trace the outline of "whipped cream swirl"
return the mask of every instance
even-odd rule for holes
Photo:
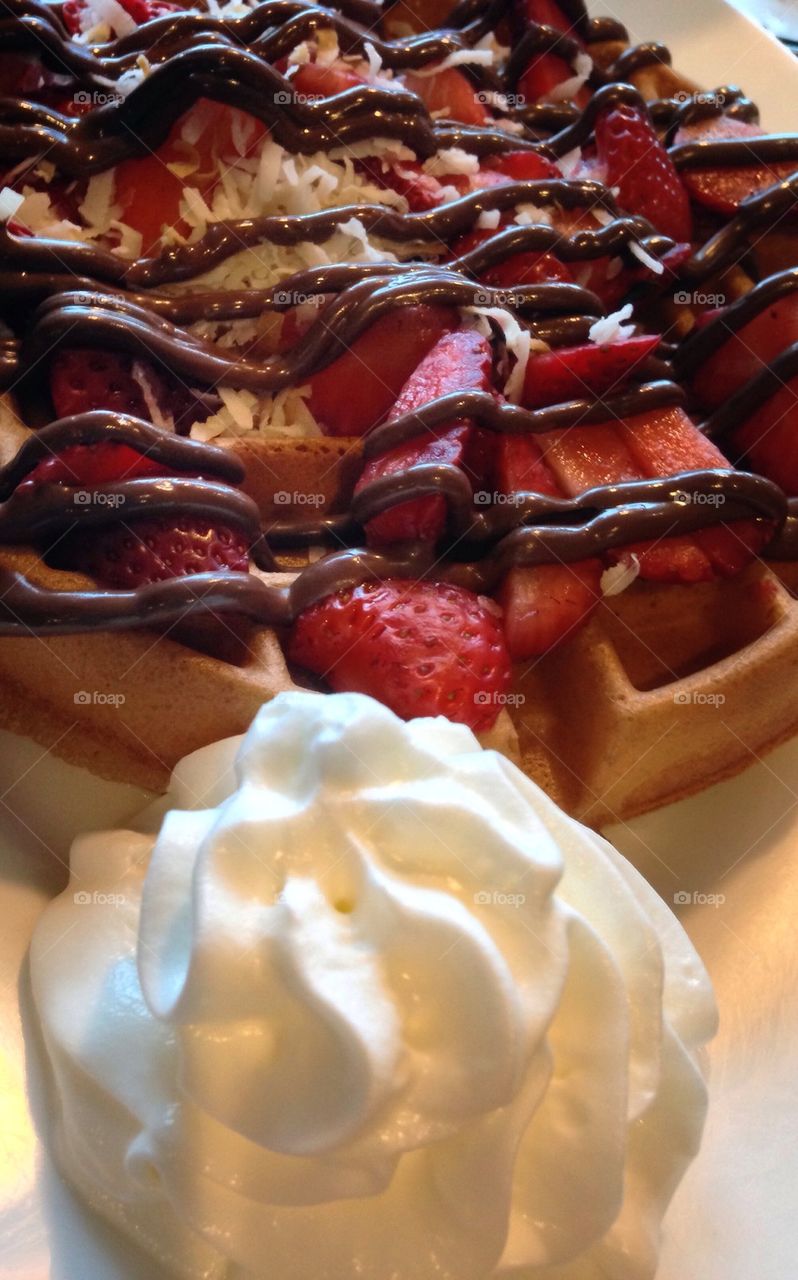
[[[481,748],[469,730],[441,719],[404,722],[365,696],[284,693],[262,709],[247,735],[200,751],[177,766],[158,837],[127,831],[95,833],[74,843],[70,887],[44,914],[31,949],[33,984],[59,1100],[57,1145],[61,1166],[90,1202],[184,1277],[266,1277],[272,1280],[463,1280],[494,1276],[640,1280],[655,1270],[661,1214],[700,1140],[707,1096],[696,1053],[715,1028],[714,1002],[703,968],[674,917],[632,868],[602,838],[568,818],[503,756]]]

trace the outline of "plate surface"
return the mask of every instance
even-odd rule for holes
[[[798,1183],[798,1116],[794,1098],[798,1068],[798,952],[793,921],[798,917],[798,740],[756,764],[744,776],[607,834],[679,911],[715,982],[721,1013],[721,1031],[712,1051],[713,1095],[704,1148],[677,1195],[667,1222],[659,1280],[783,1280],[794,1274],[798,1245],[794,1190]],[[27,1024],[25,954],[34,923],[46,900],[64,886],[70,839],[80,830],[121,824],[148,799],[142,792],[102,782],[44,755],[31,741],[0,735],[0,1280],[165,1280],[152,1265],[85,1210],[55,1174],[35,1134],[45,1115],[32,1054],[28,1070],[25,1045],[34,1043],[34,1028]],[[639,40],[658,38],[672,46],[675,65],[707,88],[736,81],[760,104],[764,122],[773,129],[794,128],[798,90],[798,62],[766,34],[720,0],[613,0],[613,5],[590,5],[593,12],[614,12]]]

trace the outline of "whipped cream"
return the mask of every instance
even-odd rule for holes
[[[600,837],[567,817],[502,755],[482,749],[468,728],[440,719],[404,722],[363,695],[293,692],[266,704],[247,733],[185,758],[175,771],[159,833],[100,832],[74,842],[70,886],[45,912],[32,944],[32,980],[59,1103],[55,1146],[63,1170],[92,1204],[182,1276],[299,1280],[474,1280],[480,1277],[635,1280],[654,1275],[662,1214],[700,1139],[707,1097],[697,1054],[716,1026],[709,979],[675,918],[629,864]]]

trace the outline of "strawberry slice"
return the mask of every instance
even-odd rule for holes
[[[574,77],[575,72],[571,65],[561,56],[552,52],[543,52],[532,58],[519,78],[518,85],[518,93],[529,103],[534,103],[561,100],[557,91],[562,84]],[[581,109],[585,108],[591,99],[591,92],[584,84],[569,100]]]
[[[666,149],[659,139],[647,114],[632,106],[621,104],[601,113],[596,121],[595,136],[599,159],[606,168],[606,182],[609,187],[618,189],[618,203],[623,210],[646,217],[655,228],[678,243],[690,242],[692,238],[692,216],[687,191]]]
[[[574,278],[570,268],[549,251],[529,252],[513,255],[496,263],[479,274],[479,280],[496,287],[507,288],[523,284],[533,284],[557,281],[572,283]],[[497,231],[475,228],[458,239],[452,246],[452,257],[460,257],[493,238]],[[505,219],[500,229],[513,224]]]
[[[572,348],[556,348],[548,352],[535,355],[528,361],[521,403],[532,409],[548,406],[579,398],[600,396],[619,389],[629,380],[641,362],[654,352],[660,341],[658,336],[645,335],[633,337],[603,346],[594,343]]]
[[[122,7],[132,20],[138,25],[170,13],[179,12],[182,6],[163,0],[118,0]],[[88,29],[96,23],[94,17],[86,17],[89,6],[85,0],[67,0],[61,11],[67,29],[71,35],[78,35],[84,28]],[[123,31],[115,31],[115,35],[123,35]]]
[[[289,659],[323,677],[334,691],[358,691],[377,698],[403,718],[441,715],[479,731],[490,729],[497,718],[501,700],[510,688],[511,668],[496,605],[464,589],[432,583],[388,579],[380,583],[366,583],[326,597],[300,615],[287,643]]]
[[[745,199],[785,179],[796,171],[795,161],[760,162],[752,156],[750,162],[729,166],[687,167],[681,174],[683,183],[692,198],[705,207],[726,217],[732,217]],[[675,139],[677,145],[697,140],[718,141],[730,139],[751,139],[763,136],[764,132],[761,128],[732,117],[723,116],[687,126],[678,132]]]
[[[360,436],[385,418],[411,374],[442,336],[456,324],[456,313],[448,308],[425,304],[399,308],[380,317],[352,343],[348,351],[309,379],[312,392],[309,403],[312,412],[325,432],[335,436]]]
[[[798,292],[784,296],[761,312],[736,332],[730,332],[726,341],[702,363],[690,380],[691,390],[702,407],[710,411],[719,407],[788,347],[798,342]],[[722,312],[707,313],[706,322],[722,317]]]
[[[600,595],[601,562],[595,558],[571,564],[560,564],[514,567],[505,578],[497,597],[504,610],[504,626],[509,652],[514,660],[521,661],[540,656],[575,632],[586,622]],[[494,463],[496,488],[507,495],[527,491],[557,496],[561,491],[544,459],[537,441],[531,435],[509,436],[498,436]]]
[[[422,361],[406,383],[389,416],[388,422],[419,409],[438,397],[462,390],[487,390],[491,388],[492,352],[488,341],[474,332],[458,331],[443,336]],[[446,463],[460,467],[473,476],[479,465],[481,435],[471,423],[458,422],[436,428],[434,433],[412,439],[367,462],[356,487],[356,493],[379,477],[403,473],[417,463]],[[401,503],[369,521],[366,528],[369,544],[378,545],[412,539],[436,542],[445,530],[446,505],[444,497],[433,496]]]
[[[356,167],[380,188],[393,190],[406,199],[411,212],[424,212],[436,207],[440,204],[443,198],[443,192],[440,182],[434,177],[425,173],[417,162],[406,161],[391,164],[377,158],[367,158],[356,162]]]
[[[642,469],[615,424],[608,423],[548,432],[538,438],[544,447],[546,459],[566,495],[574,496],[596,486],[644,478],[652,473]],[[609,554],[609,560],[627,563],[636,558],[642,578],[662,582],[689,582],[708,581],[714,576],[711,562],[693,537],[680,535],[655,542],[638,543]]]
[[[100,485],[119,480],[148,476],[159,476],[169,474],[168,469],[126,444],[107,440],[99,443],[71,445],[44,459],[35,466],[22,483],[37,487],[42,484],[60,482],[70,485]]]
[[[637,416],[618,424],[619,433],[646,477],[668,476],[683,471],[711,468],[727,469],[732,465],[714,443],[698,430],[679,406]],[[771,532],[764,523],[758,524],[753,521],[735,521],[732,525],[711,527],[697,531],[692,537],[706,555],[715,572],[722,576],[731,576],[746,566],[770,539]]]
[[[56,417],[66,417],[96,409],[103,409],[126,413],[149,420],[151,416],[144,390],[145,385],[162,405],[166,398],[165,387],[156,370],[151,366],[118,353],[87,348],[75,348],[58,351],[50,364],[50,390]]]
[[[573,24],[568,20],[560,6],[553,0],[520,0],[518,7],[522,17],[527,24],[535,24],[548,26],[577,38]]]
[[[187,513],[178,517],[135,519],[126,524],[113,525],[80,533],[71,540],[67,553],[70,565],[94,578],[100,585],[119,590],[132,590],[146,584],[199,573],[224,571],[249,572],[249,540],[241,529],[212,521],[204,516]]]
[[[533,151],[511,151],[488,157],[484,162],[484,167],[503,175],[513,181],[543,181],[547,179],[560,179],[562,174],[555,164],[544,156]]]
[[[782,387],[754,413],[733,433],[732,440],[736,453],[746,456],[752,468],[779,484],[789,496],[798,496],[798,379],[793,379],[790,383]]]
[[[504,611],[505,634],[509,651],[514,661],[523,661],[540,656],[567,639],[585,624],[601,596],[600,581],[602,569],[600,560],[591,559],[567,565],[553,564],[512,568],[505,578],[497,598]]]
[[[327,65],[315,62],[308,62],[300,65],[291,82],[296,95],[312,100],[328,97],[365,83],[364,78],[343,62],[337,62]]]
[[[465,75],[455,67],[449,67],[431,76],[418,76],[409,72],[405,77],[406,87],[419,96],[430,114],[441,112],[448,118],[470,125],[481,126],[488,122],[489,114],[485,106],[476,96],[474,87]]]

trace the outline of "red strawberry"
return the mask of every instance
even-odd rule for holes
[[[519,0],[518,8],[522,17],[527,24],[536,24],[548,26],[560,31],[565,32],[576,38],[574,27],[555,0]]]
[[[619,432],[645,477],[667,476],[683,471],[711,468],[729,468],[731,464],[721,452],[692,422],[682,409],[675,407],[637,416],[619,424]],[[693,537],[719,575],[728,576],[739,572],[769,540],[771,530],[752,521],[737,521],[731,526],[716,525],[696,532]]]
[[[287,645],[289,658],[324,678],[333,690],[362,692],[374,696],[403,718],[442,715],[480,731],[490,729],[498,714],[500,698],[509,690],[512,672],[497,610],[487,601],[459,587],[389,579],[381,583],[368,583],[328,596],[299,616]]]
[[[730,332],[725,342],[702,363],[691,379],[691,389],[701,406],[710,411],[716,409],[776,358],[781,352],[798,341],[798,292],[783,297],[757,315],[737,332]],[[717,319],[722,323],[722,311],[707,315],[707,321]]]
[[[527,365],[522,402],[528,408],[544,407],[587,396],[591,398],[618,390],[627,382],[639,364],[654,352],[660,341],[658,336],[637,336],[603,346],[592,344],[571,348],[556,348],[549,352],[533,355]]]
[[[132,519],[126,524],[118,524],[83,532],[73,539],[68,552],[70,564],[91,576],[101,585],[120,590],[132,590],[145,584],[199,573],[225,571],[247,572],[249,567],[248,538],[240,529],[216,523],[202,515],[186,514],[167,518]]]
[[[744,162],[734,166],[712,165],[685,168],[681,174],[684,185],[692,198],[701,204],[726,217],[732,217],[746,198],[783,180],[796,171],[795,161],[760,162],[752,156],[749,164]],[[695,123],[680,130],[676,136],[676,145],[697,140],[751,139],[763,136],[763,129],[732,117],[724,116]]]
[[[436,178],[424,172],[419,163],[406,161],[383,166],[383,161],[376,158],[369,158],[357,162],[358,167],[370,180],[383,189],[390,189],[405,197],[411,212],[424,212],[439,205],[443,197],[442,187]]]
[[[545,457],[566,494],[574,496],[596,486],[643,478],[645,474],[614,424],[606,423],[547,433],[539,438],[544,447]],[[707,556],[691,536],[677,536],[650,543],[639,543],[610,554],[611,560],[629,561],[633,554],[639,563],[641,577],[661,582],[690,582],[710,580],[713,576],[712,567]]]
[[[168,469],[126,444],[108,440],[100,443],[71,445],[39,462],[24,480],[35,487],[42,484],[60,482],[70,485],[100,485],[117,480],[145,476],[156,476],[169,474]]]
[[[560,55],[550,52],[543,52],[532,58],[520,77],[518,83],[518,91],[528,103],[557,100],[557,90],[560,85],[574,77],[575,72],[572,66]],[[569,99],[582,109],[586,107],[591,98],[590,90],[584,85]]]
[[[328,97],[365,83],[364,78],[342,62],[326,65],[320,63],[308,62],[299,66],[298,70],[290,82],[295,93],[313,99]]]
[[[539,656],[565,640],[585,623],[601,596],[600,581],[602,569],[600,560],[591,559],[568,565],[552,564],[513,568],[505,578],[497,598],[504,611],[506,637],[509,651],[514,660],[522,661]]]
[[[619,189],[618,203],[625,211],[646,217],[656,229],[679,243],[688,242],[692,239],[692,217],[687,192],[668,152],[660,141],[647,115],[630,105],[618,105],[600,114],[596,122],[595,135],[599,158],[606,167],[608,187]]]
[[[486,283],[499,288],[510,288],[517,285],[543,283],[551,281],[573,282],[573,275],[568,266],[560,261],[553,253],[544,251],[514,254],[481,272],[478,278]],[[452,246],[452,257],[459,257],[491,239],[498,231],[474,229],[458,239]],[[501,229],[510,224],[506,222]]]
[[[485,160],[484,166],[505,176],[512,181],[543,181],[547,179],[560,179],[562,174],[555,164],[544,156],[532,151],[515,151],[497,154]]]
[[[790,383],[782,387],[754,413],[747,420],[731,437],[736,451],[746,456],[751,467],[778,483],[790,497],[798,495],[798,379],[793,379]]]
[[[120,0],[121,5],[138,26],[146,22],[173,12],[180,12],[181,6],[167,2],[167,0]],[[84,0],[67,0],[62,9],[62,15],[70,35],[76,35],[81,31],[83,14],[87,6]]]
[[[585,622],[600,596],[601,563],[593,559],[571,564],[557,564],[513,568],[506,577],[497,596],[504,610],[504,626],[509,650],[513,660],[525,660],[539,656],[569,636]],[[495,458],[495,480],[497,489],[506,494],[528,491],[557,496],[562,493],[543,457],[537,441],[530,435],[508,436],[498,436]]]
[[[465,124],[478,126],[487,124],[489,115],[484,105],[476,96],[474,87],[465,75],[455,67],[449,67],[431,76],[418,76],[408,72],[405,78],[406,87],[420,97],[430,114],[440,112],[451,118]]]
[[[50,366],[50,391],[57,417],[65,417],[97,409],[105,409],[127,413],[146,419],[151,418],[141,382],[147,378],[155,394],[162,393],[162,383],[155,370],[118,353],[87,348],[63,349],[55,355]],[[134,372],[138,372],[140,381],[135,378]]]
[[[409,376],[435,344],[456,322],[456,314],[448,308],[425,304],[399,308],[382,316],[353,342],[349,350],[311,378],[310,409],[327,434],[338,436],[361,436],[384,418],[392,407]]]
[[[462,390],[489,390],[491,386],[492,352],[486,339],[473,332],[458,331],[444,335],[422,361],[406,383],[389,416],[389,421],[421,408],[438,397]],[[429,433],[410,440],[366,463],[355,492],[380,477],[402,473],[415,464],[425,462],[445,462],[459,466],[468,472],[478,465],[479,435],[471,424],[461,422],[435,428],[435,435]],[[382,544],[411,539],[421,539],[436,542],[444,531],[446,515],[445,498],[429,497],[399,504],[367,522],[367,536],[370,544]]]

